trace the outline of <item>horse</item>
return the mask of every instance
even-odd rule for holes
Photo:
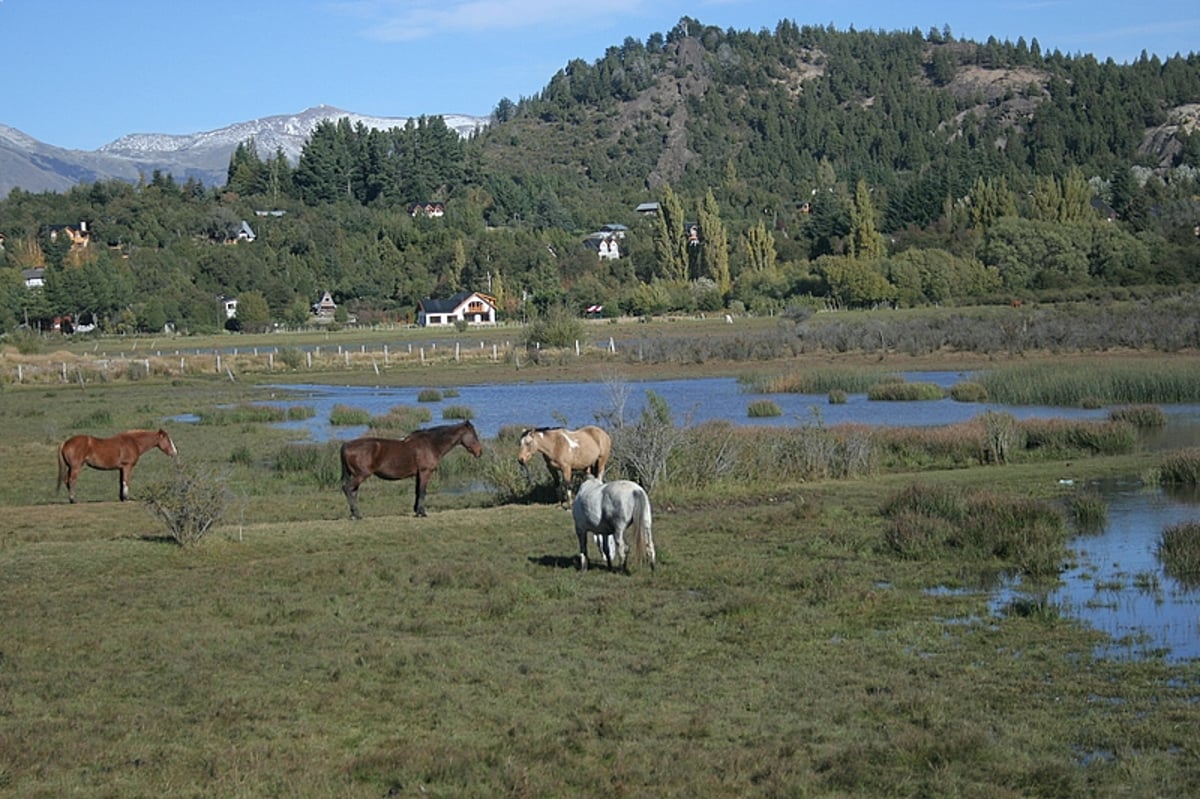
[[[584,470],[602,480],[611,451],[611,437],[604,429],[594,425],[588,425],[574,431],[559,427],[527,428],[522,432],[518,460],[524,466],[536,453],[541,453],[558,489],[561,474],[560,500],[564,507],[570,506],[572,496],[572,472],[576,469]]]
[[[155,447],[173,458],[178,452],[168,433],[161,428],[157,430],[131,430],[106,438],[98,438],[88,435],[77,435],[68,439],[60,445],[58,455],[59,464],[57,490],[65,483],[68,489],[70,503],[76,503],[75,485],[79,475],[85,465],[98,470],[120,470],[119,499],[124,502],[129,499],[128,483],[139,457]]]
[[[416,476],[414,512],[419,518],[427,516],[424,505],[427,486],[441,459],[457,445],[461,445],[477,458],[482,455],[482,446],[472,423],[467,421],[417,430],[402,439],[363,437],[345,442],[340,449],[342,472],[342,489],[348,500],[352,519],[362,519],[357,500],[358,487],[372,474],[387,480],[399,480]]]
[[[587,541],[588,533],[594,533],[598,547],[604,555],[610,572],[614,567],[614,556],[627,573],[629,548],[624,535],[629,532],[632,538],[634,557],[640,561],[649,560],[651,570],[655,569],[656,559],[652,533],[652,513],[648,495],[640,485],[630,480],[619,480],[607,483],[590,474],[581,485],[572,505],[573,520],[579,545],[579,569],[586,572],[588,566]]]

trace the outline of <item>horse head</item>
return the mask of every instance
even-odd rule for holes
[[[476,458],[481,457],[483,449],[476,430],[470,420],[465,420],[462,433],[461,442]]]
[[[517,458],[519,463],[523,465],[527,463],[538,451],[538,443],[536,439],[538,432],[535,428],[527,428],[521,432],[520,446]]]
[[[157,432],[156,446],[162,451],[169,456],[173,456],[177,455],[177,449],[168,433],[163,429],[160,428]]]

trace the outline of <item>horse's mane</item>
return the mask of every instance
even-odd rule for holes
[[[464,420],[459,422],[440,425],[413,430],[409,435],[421,434],[430,435],[436,435],[443,434],[464,426],[473,427],[470,420]]]

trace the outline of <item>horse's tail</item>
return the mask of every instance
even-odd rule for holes
[[[652,570],[655,566],[655,556],[652,535],[652,513],[648,496],[644,489],[639,486],[634,493],[634,511],[629,530],[632,534],[632,554],[637,561],[642,562],[648,559]]]
[[[56,489],[56,493],[60,491],[62,486],[67,479],[69,468],[66,457],[65,451],[65,443],[58,448],[58,471]]]

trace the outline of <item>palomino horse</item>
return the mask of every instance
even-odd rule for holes
[[[570,430],[560,427],[532,428],[524,430],[521,437],[518,461],[524,466],[537,452],[542,454],[548,469],[557,484],[561,475],[562,488],[559,493],[563,506],[571,503],[573,470],[586,470],[596,477],[602,478],[611,452],[611,436],[603,429],[594,425],[588,425],[576,430]]]
[[[622,568],[627,571],[629,548],[624,535],[628,532],[632,538],[634,557],[640,561],[648,559],[652,570],[657,565],[652,535],[652,514],[649,499],[644,489],[634,481],[620,480],[607,483],[591,475],[581,485],[572,506],[575,530],[579,544],[579,568],[584,571],[588,568],[587,547],[588,533],[593,533],[610,569],[614,568],[614,556]]]
[[[65,483],[68,488],[70,502],[76,502],[75,487],[78,476],[85,465],[98,470],[120,470],[119,499],[124,502],[129,499],[128,483],[134,468],[141,455],[156,447],[169,456],[176,456],[177,449],[165,429],[153,430],[131,430],[106,438],[98,438],[88,435],[76,435],[66,440],[59,448],[58,490]]]
[[[357,493],[359,485],[372,474],[386,480],[398,480],[416,476],[416,495],[414,511],[417,516],[425,517],[424,500],[428,484],[441,459],[456,445],[461,445],[478,458],[482,453],[482,447],[474,427],[469,420],[458,423],[417,430],[402,439],[363,437],[346,442],[341,446],[342,489],[348,500],[352,519],[362,518],[358,508]]]

